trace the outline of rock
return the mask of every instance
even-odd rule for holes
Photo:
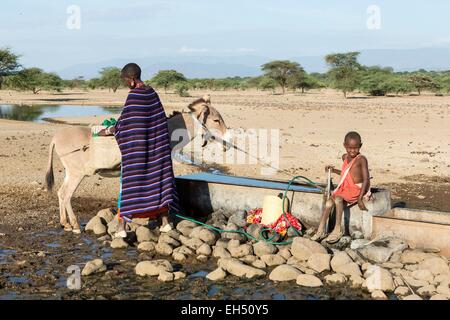
[[[230,216],[228,221],[230,224],[230,222],[242,228],[246,226],[247,225],[246,216],[246,212],[244,211],[239,211]]]
[[[144,226],[138,226],[135,231],[138,243],[139,242],[152,241],[157,242],[159,241],[159,237],[148,228]]]
[[[206,276],[206,278],[212,281],[216,281],[224,279],[226,277],[226,273],[222,268],[218,267],[218,268],[211,272]]]
[[[346,282],[347,280],[345,275],[339,273],[335,273],[335,274],[326,275],[324,279],[327,284],[335,285],[336,284],[342,284]]]
[[[435,294],[437,295],[433,295],[430,299],[431,300],[448,300],[448,299],[445,295],[439,294]]]
[[[192,232],[193,228],[189,227],[178,227],[177,225],[177,229],[183,236],[188,237]]]
[[[220,258],[230,258],[231,256],[231,255],[227,249],[223,247],[216,246],[213,251],[213,257]]]
[[[450,274],[450,270],[448,264],[448,262],[442,258],[438,257],[430,257],[419,263],[418,268],[419,269],[426,269],[430,271],[435,275],[444,274]]]
[[[246,239],[247,239],[245,235],[237,233],[233,233],[225,232],[221,234],[221,237],[225,239],[233,239],[241,241],[246,241]],[[231,222],[230,221],[224,229],[226,231],[234,231],[239,229],[239,227],[235,224]]]
[[[239,259],[242,261],[246,263],[247,264],[251,264],[255,261],[259,259],[256,256],[252,255],[247,255]]]
[[[210,246],[207,243],[203,243],[196,251],[197,254],[201,255],[210,256],[212,252],[212,250]]]
[[[94,259],[94,260],[87,262],[81,273],[81,275],[86,276],[88,276],[95,273],[98,273],[106,271],[107,268],[106,267],[104,264],[102,259]]]
[[[385,292],[387,291],[392,292],[395,288],[393,278],[390,272],[387,270],[378,266],[373,266],[368,269],[365,274],[366,280],[365,285],[370,292],[372,292],[376,290],[380,290]]]
[[[359,231],[356,231],[351,234],[351,235],[353,239],[363,239],[364,237],[363,233]]]
[[[261,241],[259,241],[253,245],[253,251],[256,256],[260,257],[267,254],[274,254],[278,251],[277,247],[272,244]]]
[[[280,249],[279,250],[278,254],[283,257],[283,258],[287,260],[288,259],[291,257],[292,257],[292,255],[289,248],[285,247],[286,248]]]
[[[412,271],[418,270],[418,265],[412,264],[408,264],[410,265],[405,265],[404,268],[405,270]]]
[[[186,255],[180,252],[173,252],[172,257],[175,261],[179,262],[183,262],[187,259]]]
[[[174,280],[177,280],[181,279],[186,278],[186,274],[184,272],[178,271],[173,273],[174,277]]]
[[[171,272],[173,271],[173,268],[169,261],[161,259],[162,260],[144,261],[140,262],[136,265],[135,270],[137,275],[142,276],[147,276],[145,275],[154,276],[158,276],[162,271]]]
[[[158,280],[161,281],[166,282],[173,281],[174,279],[174,274],[170,272],[162,270],[159,274],[158,276]]]
[[[198,227],[193,229],[193,230],[189,236],[192,238],[197,238],[210,245],[214,245],[215,244],[218,237],[214,232],[205,228],[201,227]]]
[[[96,224],[95,226],[94,224],[93,230],[92,230],[95,235],[101,236],[106,234],[107,232],[107,227],[105,225],[101,224]]]
[[[364,248],[364,246],[368,244],[370,241],[366,239],[358,238],[360,239],[353,240],[350,245],[350,249],[355,250]]]
[[[176,229],[181,232],[180,229],[181,228],[191,228],[191,229],[196,227],[199,225],[194,222],[187,220],[182,220],[177,224]]]
[[[436,287],[436,291],[437,293],[445,295],[450,298],[450,289],[448,285],[440,285]]]
[[[336,252],[335,252],[331,260],[331,266],[334,271],[339,272],[335,269],[338,269],[340,266],[348,264],[352,262],[354,262],[346,252],[338,251]]]
[[[289,281],[296,280],[298,276],[302,274],[302,272],[296,268],[292,266],[284,264],[285,265],[280,265],[273,269],[269,276],[269,279],[273,281]]]
[[[123,240],[123,238],[116,238],[112,240],[110,246],[112,247],[110,248],[119,249],[126,248],[128,247],[128,243]]]
[[[232,247],[228,249],[232,257],[239,258],[243,257],[247,255],[252,255],[253,253],[253,249],[251,245],[249,244],[244,244],[237,247]]]
[[[396,287],[405,286],[405,284],[402,278],[398,276],[394,276],[394,286]]]
[[[358,250],[364,257],[365,258],[376,263],[383,263],[388,261],[393,253],[393,249],[386,247],[381,247],[372,245],[368,245]]]
[[[117,232],[119,225],[119,224],[117,219],[113,219],[112,221],[107,224],[107,233],[112,236]]]
[[[138,250],[150,252],[154,252],[155,250],[155,243],[150,241],[140,242],[137,248]]]
[[[164,233],[173,239],[178,240],[176,241],[180,241],[180,237],[181,233],[177,230],[175,229],[171,229],[173,230],[168,231],[170,232]]]
[[[246,265],[240,261],[234,258],[222,258],[218,260],[218,266],[229,273],[236,276],[241,277],[252,278],[254,277],[265,276],[266,272],[257,268],[250,266]]]
[[[47,254],[43,251],[39,251],[37,254],[38,257],[45,257],[46,255]]]
[[[249,225],[246,231],[249,234],[254,238],[257,239],[262,239],[261,234],[260,234],[263,228],[262,225],[258,224],[253,224]]]
[[[101,225],[99,226],[104,226],[103,222],[101,218],[97,216],[94,216],[93,218],[89,220],[85,227],[85,231],[94,231],[94,229],[95,227]]]
[[[390,260],[390,262],[397,263],[401,263],[401,257],[402,253],[400,252],[394,252],[391,257]]]
[[[434,277],[433,283],[437,285],[439,284],[449,286],[450,284],[450,275],[449,275],[441,274],[443,275],[438,275]]]
[[[423,280],[429,282],[427,283],[431,283],[434,281],[434,277],[431,271],[426,269],[419,269],[421,270],[416,270],[411,273],[411,276],[416,279],[419,280]]]
[[[411,295],[409,295],[403,298],[402,300],[423,300],[420,296],[413,294]]]
[[[417,293],[422,296],[430,296],[436,292],[436,287],[432,285],[428,285],[423,287],[422,287],[417,290]]]
[[[117,212],[114,209],[110,208],[106,208],[108,209],[103,209],[98,212],[96,216],[104,220],[106,224],[107,224],[112,221],[115,217]]]
[[[190,238],[192,239],[188,239],[184,244],[189,248],[196,251],[196,250],[202,246],[204,242],[198,238]]]
[[[349,280],[352,288],[362,288],[365,283],[365,279],[359,276],[351,276]]]
[[[405,250],[401,255],[401,263],[406,264],[412,264],[419,263],[426,259],[428,256],[428,254],[418,250]]]
[[[228,244],[230,240],[229,239],[225,239],[221,238],[222,239],[218,239],[215,245],[216,247],[220,247],[227,248]]]
[[[408,287],[404,286],[400,286],[395,289],[394,294],[398,296],[404,296],[408,295],[409,292],[410,294],[410,291]]]
[[[351,262],[346,264],[337,266],[335,269],[332,269],[336,272],[341,273],[347,276],[362,276],[361,270],[360,269],[358,265],[354,262]]]
[[[299,260],[303,260],[304,261],[308,260],[309,256],[313,254],[314,253],[318,253],[327,254],[328,252],[323,246],[316,242],[305,238],[299,237],[295,237],[293,240],[291,247],[291,254]]]
[[[183,253],[181,254],[188,255],[192,255],[194,254],[193,250],[192,250],[184,245],[174,249],[173,251],[176,252]]]
[[[351,259],[359,265],[361,266],[366,263],[368,262],[358,253],[356,251],[349,248],[346,248],[345,251],[350,257]]]
[[[253,266],[257,268],[262,269],[266,268],[266,266],[265,262],[259,259],[255,260],[252,264],[252,266]]]
[[[308,287],[319,287],[323,286],[323,284],[321,280],[317,277],[313,275],[305,274],[301,274],[297,277],[296,282],[297,284],[301,286]]]
[[[208,259],[208,257],[204,255],[200,255],[202,254],[199,255],[195,258],[200,262],[206,262]]]
[[[387,262],[386,262],[380,265],[384,268],[389,269],[390,269],[399,268],[397,269],[402,269],[404,265],[401,263],[397,262],[397,263],[389,261]]]
[[[407,284],[408,284],[411,286],[416,288],[426,286],[430,284],[427,281],[423,280],[418,280],[408,275],[403,275],[403,277]]]
[[[239,240],[233,239],[231,240],[229,240],[227,246],[228,251],[230,248],[234,248],[240,246],[241,242]]]
[[[376,300],[388,300],[388,298],[384,292],[380,290],[376,290],[371,293],[371,297]]]
[[[155,247],[156,252],[159,254],[163,255],[168,256],[172,255],[173,251],[173,248],[169,245],[165,243],[157,243]]]
[[[179,247],[181,244],[178,240],[174,239],[167,234],[162,234],[159,236],[158,243],[164,243],[169,245],[172,247]]]
[[[331,256],[328,254],[319,253],[315,253],[309,256],[307,263],[309,268],[310,268],[320,273],[326,270],[330,270],[330,264]]]
[[[286,260],[284,258],[277,254],[268,254],[260,257],[261,260],[268,266],[275,266],[285,264]]]

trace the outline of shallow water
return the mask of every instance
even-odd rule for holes
[[[82,105],[41,105],[37,106],[17,105],[0,105],[0,118],[12,120],[30,121],[40,123],[44,123],[46,118],[73,117],[101,116],[120,113],[122,108],[118,107],[107,107]]]

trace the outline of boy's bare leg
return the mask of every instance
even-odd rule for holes
[[[342,229],[341,222],[343,214],[344,206],[344,200],[340,197],[336,197],[335,201],[336,207],[336,214],[335,225],[333,230],[327,238],[326,241],[331,243],[339,241],[343,234]]]
[[[318,241],[324,238],[326,234],[326,230],[325,230],[328,219],[333,208],[335,204],[335,203],[331,197],[330,199],[328,199],[325,205],[324,211],[321,217],[321,218],[318,229],[316,233],[312,238],[311,236],[311,240],[316,241]]]

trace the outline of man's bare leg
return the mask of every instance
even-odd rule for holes
[[[335,201],[336,207],[336,216],[334,229],[326,239],[326,241],[330,243],[334,243],[338,241],[343,235],[341,223],[344,207],[344,202],[343,198],[339,197],[336,197]]]
[[[326,234],[326,230],[325,230],[328,219],[333,208],[335,204],[335,203],[331,197],[330,199],[328,199],[325,205],[324,211],[321,217],[321,218],[318,229],[316,233],[311,239],[311,240],[315,241],[319,241],[324,238]]]

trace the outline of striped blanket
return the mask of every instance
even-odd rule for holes
[[[143,217],[153,218],[170,207],[176,210],[178,209],[178,198],[175,187],[171,156],[170,141],[166,115],[157,93],[151,87],[132,89],[129,93],[122,112],[115,126],[115,136],[122,155],[122,163],[121,188],[119,198],[119,206],[120,216],[124,218]]]

